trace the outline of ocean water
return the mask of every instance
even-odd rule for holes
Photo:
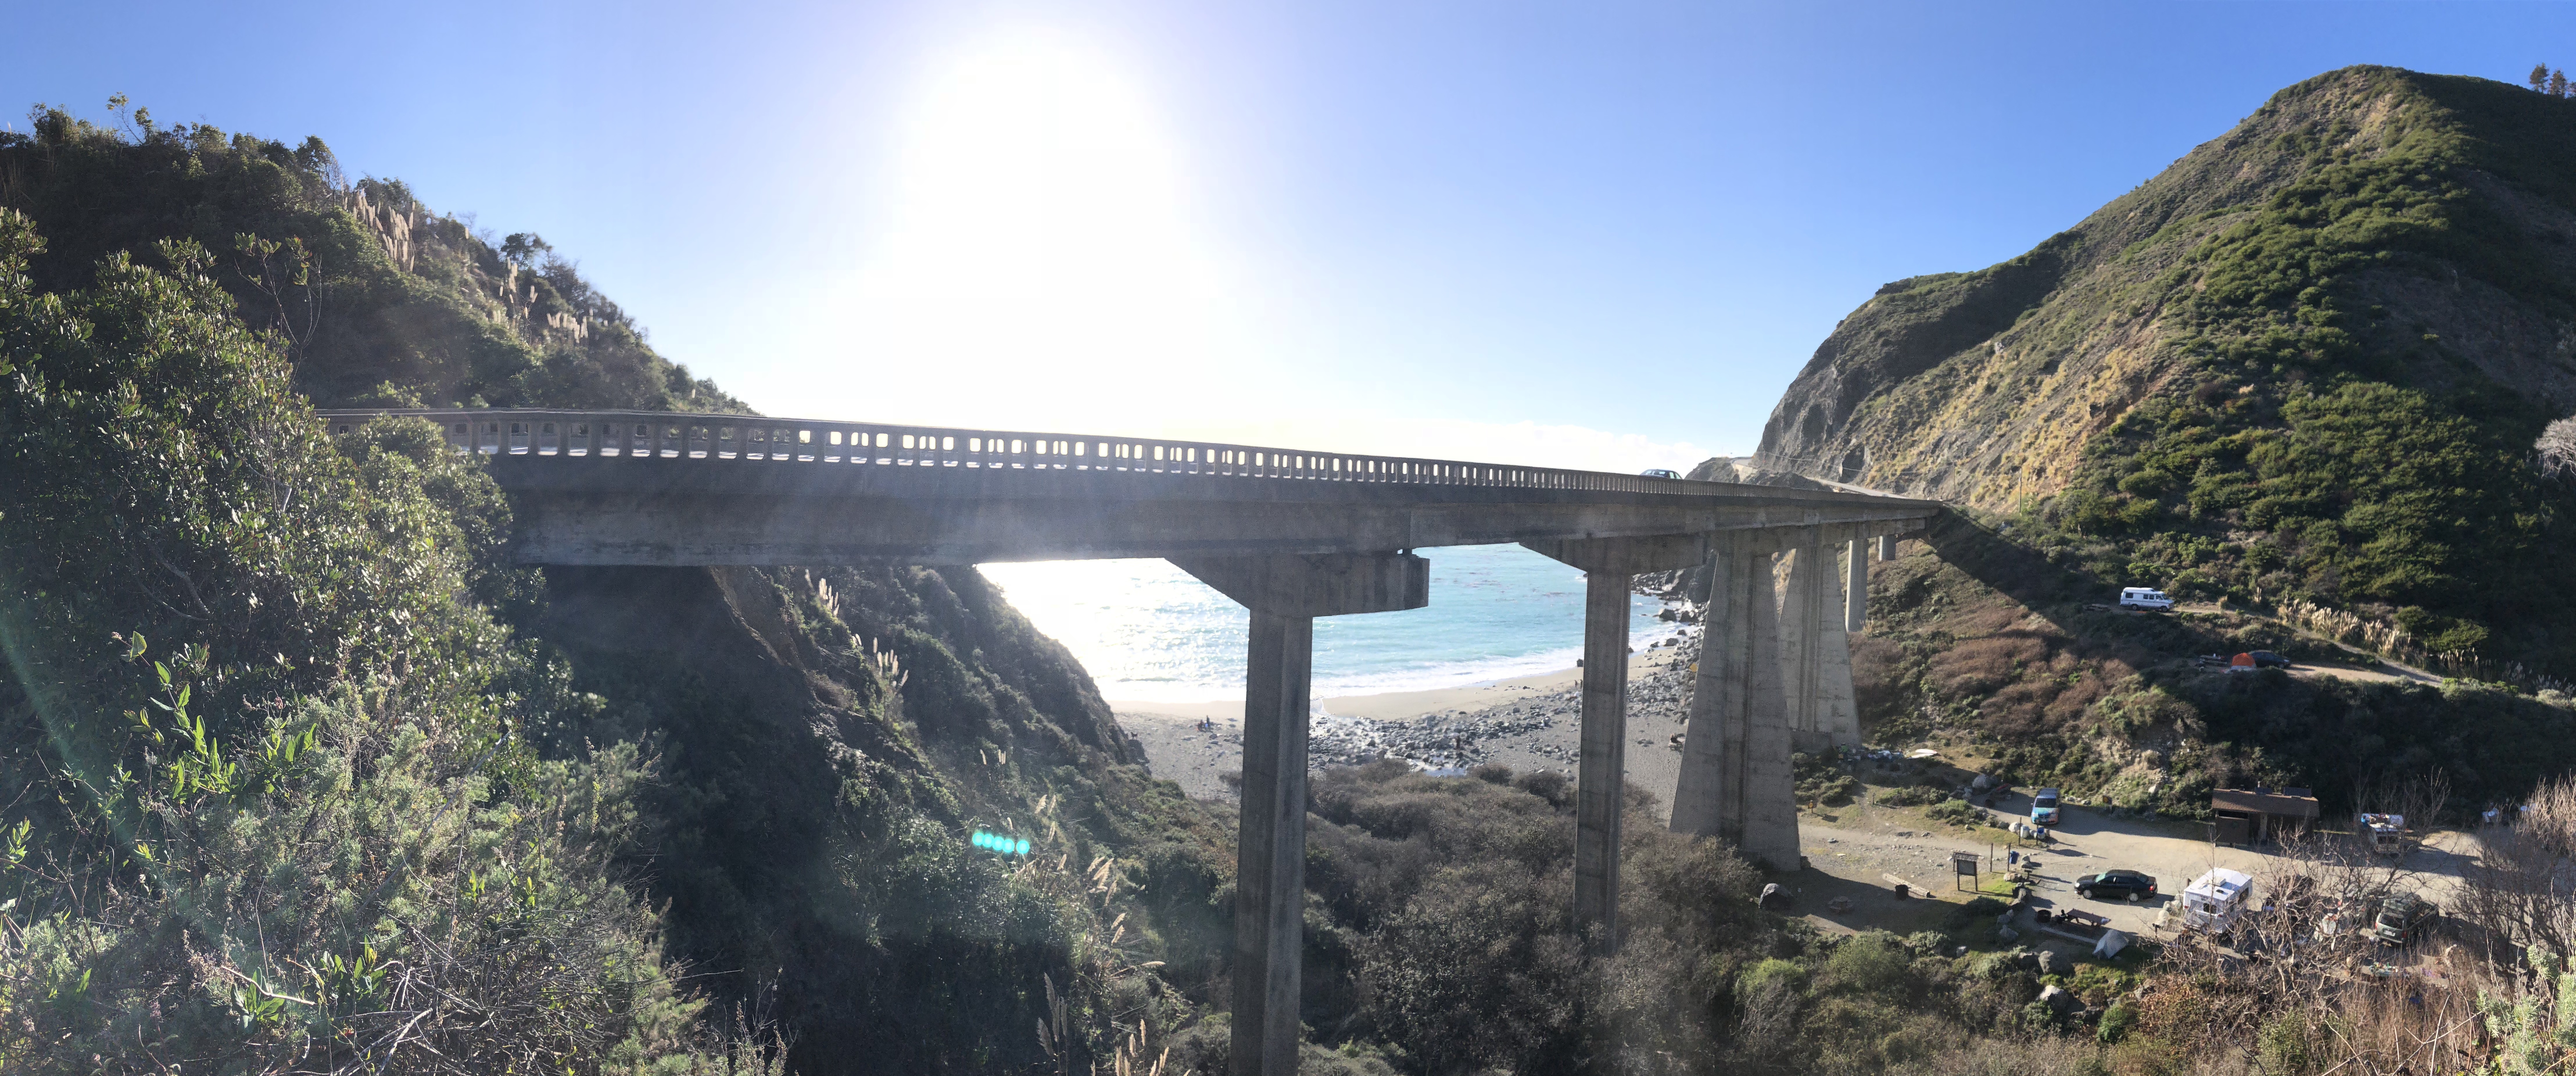
[[[1418,550],[1430,563],[1430,604],[1419,610],[1317,619],[1312,686],[1314,698],[1453,687],[1571,668],[1581,652],[1584,584],[1581,572],[1514,544]],[[1242,607],[1163,560],[1096,560],[983,565],[982,570],[1040,630],[1069,646],[1111,700],[1178,702],[1240,698],[1244,688],[1249,613]],[[1675,624],[1654,619],[1663,603],[1636,595],[1631,600],[1632,645],[1641,648],[1674,633]]]

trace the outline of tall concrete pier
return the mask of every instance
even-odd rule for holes
[[[1422,608],[1428,604],[1428,563],[1417,555],[1393,554],[1172,559],[1175,564],[1250,609],[1233,962],[1233,1011],[1236,1021],[1230,1062],[1237,1073],[1294,1073],[1297,1067],[1301,963],[1312,639],[1315,617]]]
[[[1853,743],[1847,639],[1865,610],[1861,542],[1919,529],[1942,506],[1905,498],[1455,461],[1050,432],[975,430],[714,414],[461,409],[320,414],[336,434],[388,413],[437,423],[457,450],[486,455],[519,525],[516,556],[532,564],[810,566],[859,562],[958,565],[994,561],[1163,556],[1250,610],[1243,785],[1232,963],[1234,1076],[1290,1076],[1297,1068],[1312,638],[1315,617],[1421,608],[1428,603],[1427,566],[1413,549],[1516,541],[1586,573],[1586,611],[1573,909],[1595,953],[1617,947],[1630,585],[1637,574],[1708,564],[1715,574],[1672,826],[1729,840],[1766,868],[1795,870],[1798,850],[1790,764],[1792,738]],[[1792,550],[1787,592],[1774,586],[1776,558]]]
[[[1780,539],[1770,533],[1722,537],[1710,559],[1711,591],[1703,617],[1702,653],[1687,713],[1682,766],[1672,803],[1671,826],[1675,831],[1716,837],[1736,845],[1747,859],[1770,870],[1795,870],[1798,864],[1796,813],[1789,759],[1792,747],[1789,709],[1782,688],[1784,667],[1773,561]]]
[[[1703,536],[1689,535],[1642,539],[1596,539],[1525,544],[1530,548],[1586,572],[1586,607],[1578,772],[1574,913],[1594,952],[1606,952],[1616,947],[1620,845],[1624,793],[1625,707],[1630,645],[1629,621],[1633,579],[1639,573],[1691,567],[1705,560],[1710,541]]]
[[[1686,721],[1683,763],[1672,803],[1672,830],[1727,839],[1752,861],[1772,870],[1795,870],[1799,860],[1790,755],[1860,744],[1848,635],[1865,627],[1868,527],[1783,528],[1715,541],[1708,564],[1711,585],[1699,665]],[[1877,536],[1882,552],[1892,549],[1893,533]]]

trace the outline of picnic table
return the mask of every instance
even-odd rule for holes
[[[2098,943],[2108,931],[2109,920],[2101,915],[2073,909],[2054,911],[2043,909],[2034,917],[2036,929],[2045,934],[2090,945]]]

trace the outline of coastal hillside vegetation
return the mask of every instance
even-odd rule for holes
[[[2576,563],[2558,554],[2576,534],[2569,447],[2576,437],[2576,101],[2500,82],[2356,66],[2285,88],[2237,126],[2025,255],[1976,272],[1917,276],[1885,286],[1828,337],[1773,413],[1756,469],[1945,497],[1957,508],[1910,558],[1873,569],[1873,637],[1855,647],[1856,672],[1877,738],[1887,742],[1956,738],[1999,763],[1997,775],[2124,807],[2198,818],[2212,786],[2312,786],[2336,812],[2355,809],[2359,790],[2438,772],[2450,787],[2449,818],[2512,802],[2570,766],[2568,677],[2576,677],[2576,608],[2554,597],[2576,585]],[[2194,656],[2256,649],[2352,669],[2350,675],[2212,675]],[[2124,586],[2161,587],[2184,604],[2177,614],[2141,618],[2109,607]],[[2446,684],[2413,683],[2384,661],[2428,671]]]
[[[1939,495],[2010,519],[2017,539],[2097,577],[2246,605],[2308,604],[2357,617],[2387,653],[2478,670],[2576,675],[2576,614],[2555,600],[2576,568],[2548,552],[2565,544],[2576,494],[2539,449],[2551,424],[2576,412],[2575,322],[2576,103],[2497,82],[2366,67],[2332,72],[2284,90],[2236,128],[2027,254],[1989,269],[1891,283],[1842,324],[1800,376],[1766,427],[1764,451],[1779,469]]]
[[[387,419],[326,439],[312,405],[445,404],[740,409],[739,403],[652,352],[632,322],[530,233],[498,241],[418,205],[397,181],[345,177],[326,146],[156,123],[139,107],[110,127],[39,107],[27,133],[0,133],[0,634],[0,835],[0,1067],[15,1071],[672,1071],[777,1066],[803,1071],[1086,1071],[1132,1054],[1222,967],[1222,817],[1150,778],[1080,668],[970,569],[529,570],[511,563],[509,504],[474,460],[451,453],[433,426]],[[971,845],[975,828],[1030,838],[1032,853],[1005,859]]]

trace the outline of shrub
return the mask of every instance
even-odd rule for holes
[[[1543,799],[1555,806],[1562,806],[1569,802],[1572,789],[1571,783],[1563,772],[1552,770],[1539,770],[1517,776],[1512,782],[1513,787]]]
[[[1804,966],[1792,961],[1776,958],[1765,958],[1739,974],[1735,986],[1735,992],[1740,1003],[1772,989],[1804,990],[1809,972]]]
[[[2096,1032],[2098,1041],[2106,1045],[2119,1043],[2137,1023],[2138,1013],[2135,1008],[2125,1003],[2116,1003],[2109,1007],[2100,1018]]]
[[[1919,806],[1938,803],[1951,798],[1946,791],[1928,785],[1909,785],[1890,789],[1874,794],[1871,798],[1874,803],[1889,806]]]
[[[1912,956],[1895,935],[1873,930],[1844,939],[1825,960],[1819,976],[1824,983],[1836,988],[1876,992],[1902,991],[1906,985],[1904,981]]]
[[[1987,811],[1963,800],[1948,799],[1928,809],[1925,813],[1928,818],[1943,823],[1968,827],[1991,825],[1993,820]]]

